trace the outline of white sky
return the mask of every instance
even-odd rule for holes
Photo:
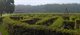
[[[80,3],[80,0],[15,0],[15,4],[17,5],[21,4],[19,5],[38,5],[49,4],[60,3],[58,4],[67,3]]]

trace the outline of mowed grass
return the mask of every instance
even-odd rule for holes
[[[5,24],[0,21],[0,35],[9,35]],[[2,18],[0,18],[1,21]],[[1,17],[1,16],[0,16]]]
[[[8,33],[7,29],[4,24],[0,24],[0,33],[3,35],[8,35]]]

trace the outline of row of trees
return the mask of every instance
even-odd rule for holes
[[[63,12],[68,13],[68,12],[71,13],[80,13],[80,4],[74,3],[72,4],[48,4],[35,6],[27,5],[16,5],[15,8],[15,12],[19,13],[23,13],[21,12],[26,13],[24,12],[29,13],[47,13],[45,12],[50,13],[65,13]]]
[[[3,13],[13,13],[14,11],[14,6],[15,8],[14,4],[14,0],[0,0],[0,11],[1,15]]]

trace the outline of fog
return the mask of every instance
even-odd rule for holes
[[[80,3],[80,0],[15,0],[15,5],[38,5],[51,4],[61,4],[74,3]]]

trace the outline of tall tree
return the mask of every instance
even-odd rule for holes
[[[15,5],[14,4],[14,0],[7,0],[6,3],[5,7],[7,7],[5,9],[7,13],[13,13],[14,11]]]
[[[0,13],[4,13],[2,12],[9,13],[13,13],[14,11],[14,6],[15,8],[14,1],[15,0],[0,0]]]

